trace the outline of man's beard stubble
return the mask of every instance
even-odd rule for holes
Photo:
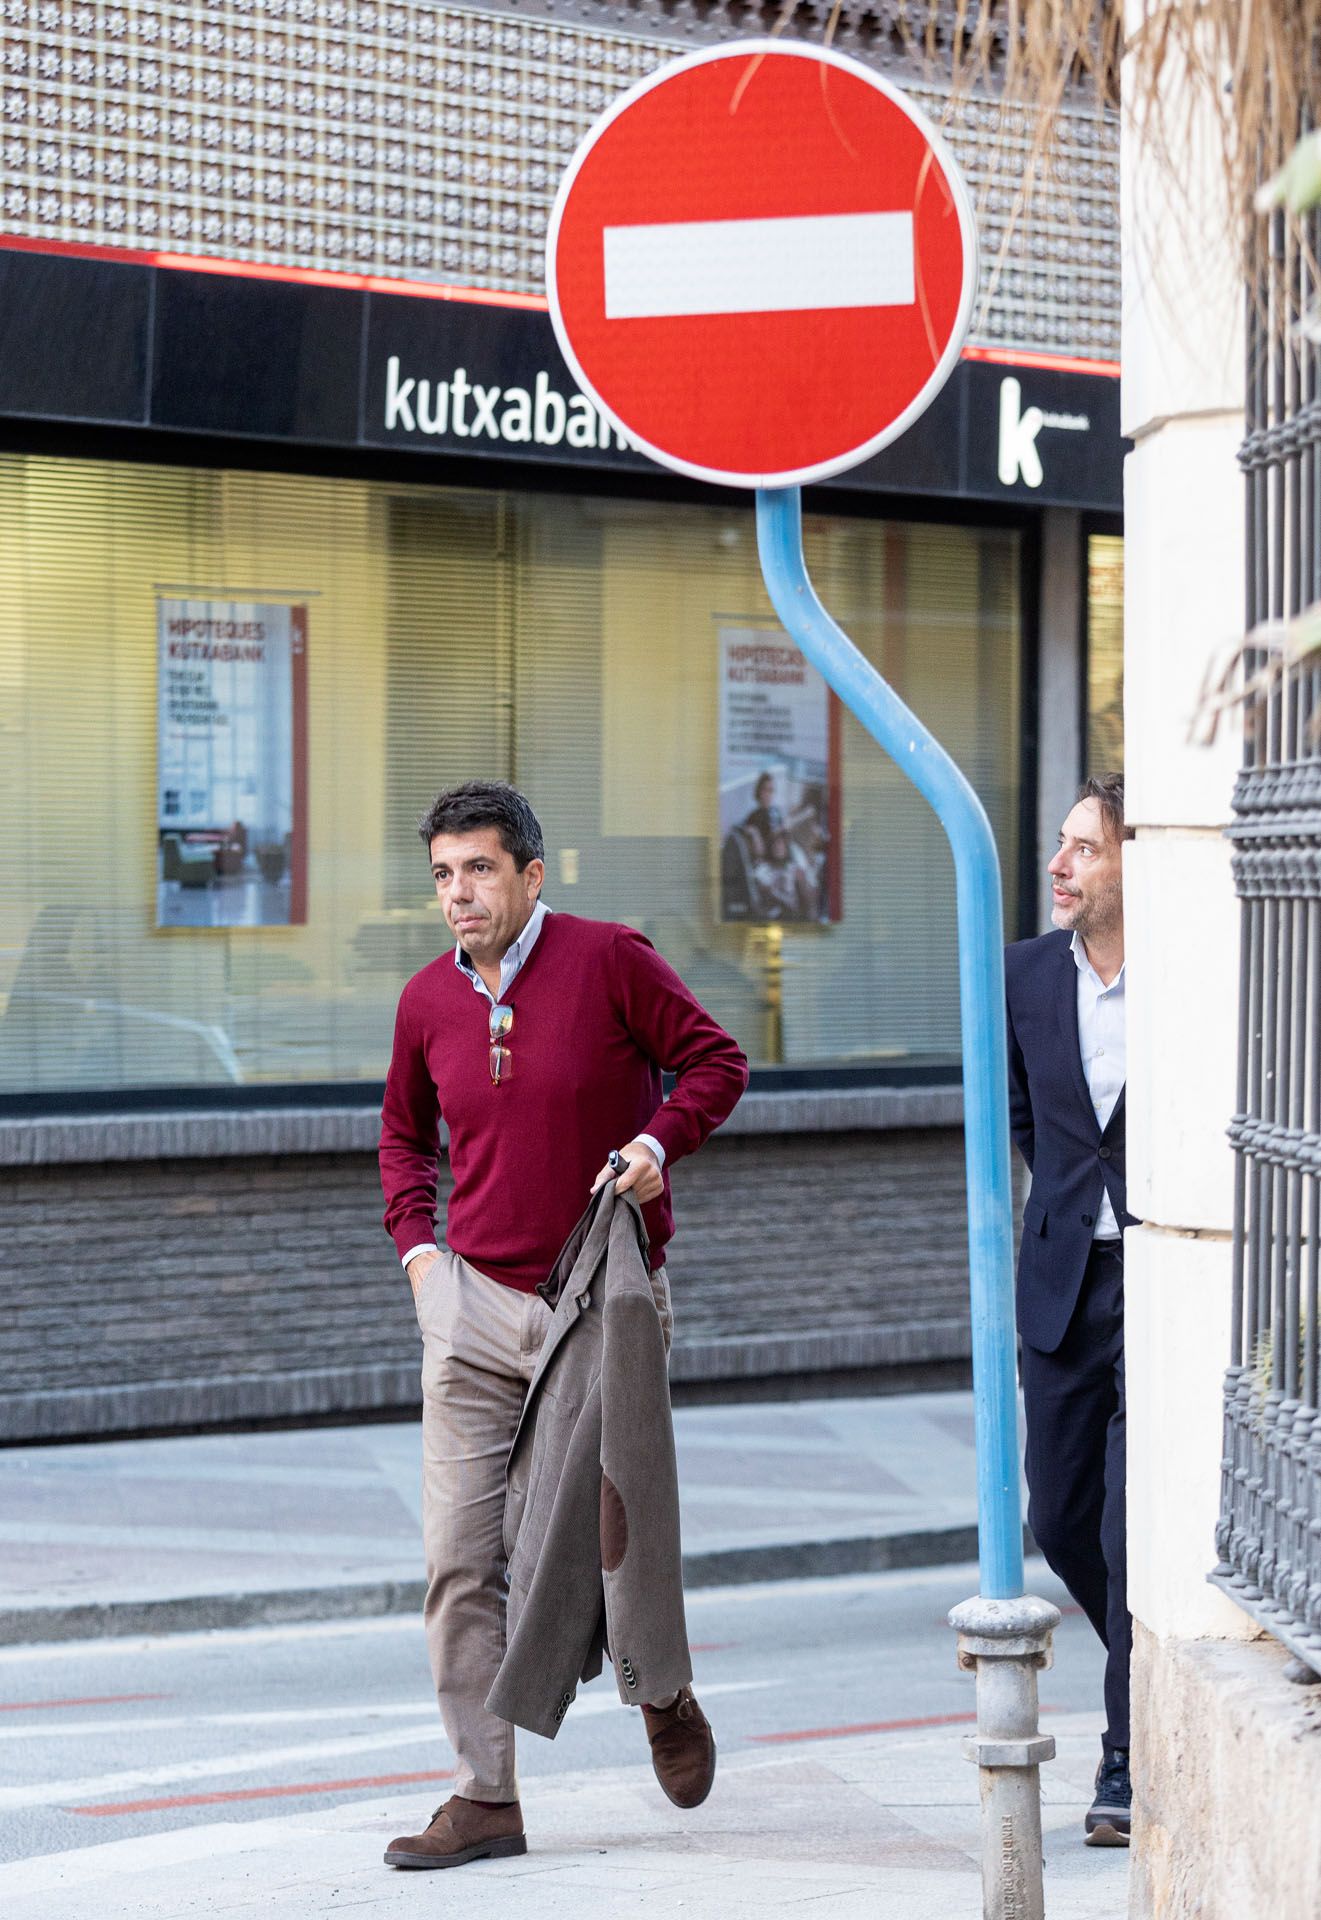
[[[1073,920],[1072,930],[1080,935],[1084,942],[1113,933],[1123,923],[1122,880],[1114,882],[1089,900],[1080,896],[1078,910]]]

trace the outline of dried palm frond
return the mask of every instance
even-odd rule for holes
[[[1250,735],[1252,719],[1261,701],[1277,690],[1288,672],[1321,664],[1321,603],[1313,603],[1291,619],[1261,622],[1240,642],[1219,649],[1208,664],[1188,735],[1190,745],[1211,745],[1215,740],[1221,716],[1236,707],[1246,708],[1246,730]],[[1309,739],[1313,745],[1321,736],[1321,712],[1309,721]]]
[[[1061,110],[1088,97],[1100,112],[1116,103],[1122,71],[1122,109],[1137,135],[1161,157],[1176,188],[1188,176],[1194,124],[1209,118],[1218,135],[1228,208],[1241,223],[1245,255],[1251,244],[1250,210],[1260,185],[1281,171],[1300,134],[1321,123],[1321,0],[1149,0],[1135,27],[1131,2],[1126,37],[1123,0],[895,0],[886,10],[922,50],[929,69],[962,90],[985,87],[1034,111],[1038,127],[1038,166],[1029,169],[1021,187],[1026,199],[1047,167]]]
[[[1290,185],[1276,185],[1300,137],[1321,124],[1321,0],[1127,0],[1021,0],[754,0],[741,16],[752,30],[838,43],[907,74],[919,71],[934,85],[951,91],[950,114],[971,94],[1021,111],[1031,130],[1030,147],[990,134],[991,162],[982,195],[1007,195],[1012,203],[1001,263],[1009,250],[1009,237],[1039,191],[1068,189],[1068,142],[1060,139],[1064,119],[1086,104],[1107,119],[1120,107],[1137,138],[1161,160],[1174,190],[1168,197],[1170,218],[1206,221],[1200,154],[1208,125],[1223,173],[1224,204],[1243,263],[1254,283],[1260,268],[1253,204],[1264,183],[1273,182],[1272,204],[1289,208],[1298,245],[1305,243],[1296,219],[1307,189],[1301,177],[1312,166],[1321,195],[1321,145],[1295,164]],[[1271,326],[1290,327],[1300,316],[1271,301]]]

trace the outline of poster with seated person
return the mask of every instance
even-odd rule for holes
[[[828,923],[842,919],[839,848],[839,704],[823,680],[779,627],[748,626],[719,629],[719,690],[720,919],[725,922],[772,923]]]

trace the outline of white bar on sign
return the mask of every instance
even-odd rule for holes
[[[906,211],[669,223],[604,228],[605,315],[608,320],[906,305],[914,303],[913,216]]]

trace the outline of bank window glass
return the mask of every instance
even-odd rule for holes
[[[1124,762],[1123,668],[1123,539],[1117,535],[1091,535],[1087,542],[1087,760],[1087,771],[1122,770]]]
[[[762,1067],[949,1067],[959,1048],[953,871],[942,830],[905,778],[810,674],[778,628],[760,581],[752,514],[741,501],[715,507],[4,456],[0,461],[0,896],[0,1094],[380,1081],[401,985],[449,944],[414,823],[438,787],[481,775],[513,778],[531,797],[546,830],[551,907],[641,927]],[[808,513],[804,534],[813,577],[842,625],[952,751],[987,805],[1005,869],[1006,925],[1016,925],[1020,615],[1016,532]]]

